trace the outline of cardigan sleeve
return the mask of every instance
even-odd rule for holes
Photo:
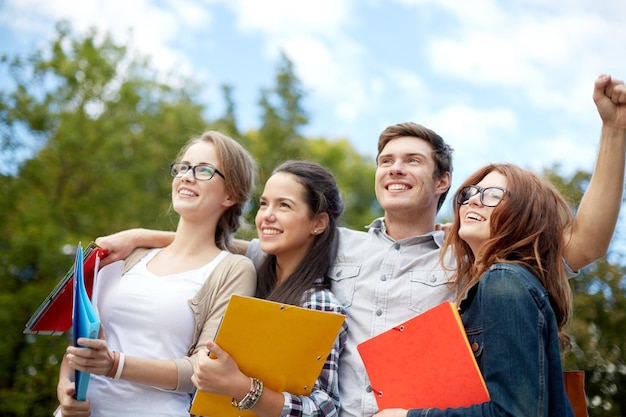
[[[191,379],[197,355],[202,354],[206,355],[206,342],[214,338],[230,298],[234,294],[245,296],[254,296],[256,289],[256,272],[251,260],[241,255],[229,254],[215,269],[207,278],[204,284],[195,296],[188,302],[194,313],[195,321],[195,330],[193,342],[186,357],[175,359],[178,372],[178,383],[175,391],[193,392],[194,386]]]

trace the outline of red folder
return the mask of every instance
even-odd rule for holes
[[[61,334],[70,330],[72,326],[74,283],[74,265],[70,269],[39,307],[27,323],[23,333],[38,334]],[[106,254],[106,250],[97,246],[93,241],[85,249],[83,256],[83,267],[85,288],[90,299],[92,296],[94,277],[94,270],[96,262],[96,257],[103,258]]]
[[[455,304],[449,302],[445,302],[397,326],[358,345],[357,348],[362,358],[380,410],[391,408],[437,408],[462,407],[489,401],[490,397],[465,333],[461,319]]]

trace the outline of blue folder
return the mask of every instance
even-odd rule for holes
[[[90,300],[85,286],[83,260],[83,251],[82,244],[79,243],[77,251],[75,264],[74,285],[73,320],[73,334],[74,346],[79,346],[77,340],[82,337],[96,339],[98,336],[100,324],[100,320],[96,310]],[[86,399],[87,388],[90,374],[75,370],[76,399],[82,401]]]

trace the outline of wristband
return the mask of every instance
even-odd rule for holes
[[[116,351],[113,351],[113,363],[111,368],[108,374],[104,375],[109,378],[113,378],[116,374],[118,369],[120,358],[120,353]]]
[[[117,369],[113,379],[117,380],[121,377],[125,361],[125,354],[120,352],[119,355],[119,361]]]

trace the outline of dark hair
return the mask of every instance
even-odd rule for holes
[[[453,170],[452,155],[453,149],[436,133],[432,130],[413,122],[405,122],[389,126],[380,134],[378,144],[378,150],[377,159],[389,141],[402,137],[415,137],[426,141],[432,146],[433,150],[432,154],[435,164],[435,168],[433,174],[433,179],[437,180],[447,173],[451,175]],[[449,190],[448,188],[439,198],[437,207],[437,211],[442,207]]]
[[[179,161],[191,145],[201,142],[208,142],[214,145],[219,163],[218,169],[224,174],[224,179],[226,192],[237,202],[227,209],[220,218],[217,224],[215,236],[216,245],[221,249],[233,252],[237,250],[232,243],[232,235],[241,227],[243,210],[251,195],[255,181],[256,163],[252,157],[236,140],[217,131],[206,131],[199,136],[190,139],[176,157]]]
[[[336,255],[338,243],[338,234],[337,223],[343,211],[344,206],[337,183],[334,177],[329,171],[317,164],[304,161],[287,161],[276,168],[272,174],[283,173],[291,174],[305,189],[305,200],[309,209],[310,218],[323,213],[328,213],[328,224],[323,232],[315,236],[312,244],[307,253],[290,276],[283,280],[280,285],[276,285],[276,255],[268,255],[257,271],[257,297],[292,305],[300,305],[306,291],[315,287],[330,288],[330,280],[328,276],[328,270],[332,261]],[[324,278],[322,284],[315,284],[320,277]]]
[[[459,291],[458,303],[468,289],[479,280],[484,271],[496,263],[510,263],[523,265],[533,273],[548,292],[552,307],[555,312],[560,331],[567,323],[571,314],[571,290],[563,263],[563,254],[566,243],[563,238],[563,231],[573,223],[573,213],[563,197],[550,182],[529,171],[511,164],[490,164],[478,170],[463,183],[455,194],[455,198],[464,186],[477,184],[491,172],[498,172],[507,179],[507,192],[502,200],[493,210],[490,220],[490,237],[482,246],[479,253],[475,255],[467,244],[457,235],[460,227],[459,206],[456,202],[454,221],[445,241],[442,252],[442,261],[445,256],[446,249],[452,246],[456,265],[455,278],[452,285]],[[569,343],[567,336],[561,332],[560,336],[563,347],[567,347]]]

